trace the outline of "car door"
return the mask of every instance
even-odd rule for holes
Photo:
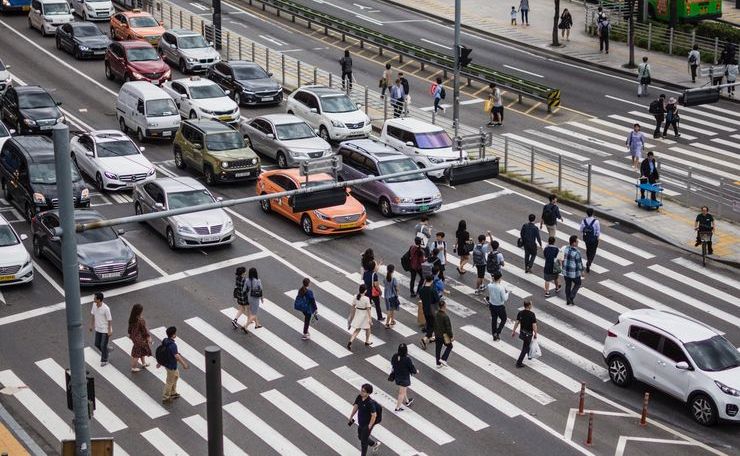
[[[17,134],[21,134],[21,131],[17,128],[19,127],[18,120],[18,108],[17,110],[18,102],[17,93],[12,86],[6,92],[4,96],[2,105],[3,109],[3,118],[7,124],[15,128]]]
[[[158,44],[159,53],[163,60],[171,62],[176,62],[172,58],[172,48],[175,43],[175,38],[171,34],[166,32],[162,36]]]
[[[25,211],[25,206],[27,205],[34,210],[35,205],[33,196],[34,192],[31,181],[30,181],[29,168],[26,158],[18,151],[14,151],[14,155],[19,163],[16,179],[16,183],[12,197],[19,209]]]
[[[687,391],[691,378],[694,374],[693,366],[680,344],[669,337],[664,335],[661,342],[656,369],[656,385],[666,392],[684,401],[687,399]],[[675,366],[681,362],[686,362],[690,369],[680,369]]]
[[[6,196],[11,200],[14,200],[18,192],[19,180],[19,171],[21,162],[18,157],[17,151],[10,145],[3,148],[0,154],[0,167],[2,167],[2,176],[5,187]]]
[[[250,141],[252,142],[254,150],[264,154],[274,159],[275,155],[274,150],[272,150],[268,147],[266,135],[270,125],[263,119],[254,119],[250,124],[254,129],[250,137]]]
[[[73,44],[73,27],[68,23],[57,28],[57,33],[56,31],[57,39],[62,49],[68,52],[73,52],[74,47]]]
[[[203,150],[205,146],[205,140],[203,132],[193,128],[191,134],[191,142],[190,140],[191,148],[191,158],[192,166],[199,171],[203,171]]]
[[[401,139],[402,131],[396,127],[392,125],[388,125],[384,128],[386,128],[384,140],[386,144],[398,151],[402,151],[402,144]]]
[[[38,0],[33,0],[31,3],[31,10],[29,14],[29,21],[34,28],[41,29],[43,25],[43,12],[41,2]]]
[[[318,98],[313,94],[307,92],[306,102],[307,110],[306,114],[308,121],[309,125],[313,128],[317,129],[321,127],[322,121],[322,116],[320,104]]]
[[[179,111],[182,118],[188,118],[191,107],[188,91],[181,83],[177,82],[172,82],[171,85],[172,91],[176,94],[172,97],[177,105]]]
[[[284,175],[278,174],[273,174],[269,179],[272,183],[272,189],[271,193],[275,193],[295,189],[296,187],[290,178]],[[288,201],[288,197],[283,197],[279,198],[271,199],[272,205],[272,209],[289,219],[298,220],[293,217],[293,212]]]
[[[225,88],[224,84],[224,69],[226,66],[226,64],[222,62],[218,62],[211,66],[207,71],[207,78],[213,81],[223,88]]]
[[[353,169],[351,179],[356,179],[365,178],[370,172],[367,166],[366,157],[361,153],[353,150],[349,155],[349,166]],[[361,198],[367,198],[367,189],[364,184],[363,184],[353,186],[352,192]]]
[[[656,383],[656,368],[658,360],[659,350],[662,335],[653,330],[637,324],[633,324],[629,330],[629,336],[627,342],[627,356],[632,368],[634,377],[641,381],[655,385]]]
[[[75,155],[78,165],[81,168],[82,172],[93,178],[96,176],[97,168],[94,163],[95,157],[94,143],[91,137],[86,134],[82,134],[78,140],[78,146]]]
[[[110,67],[114,75],[119,78],[123,79],[125,72],[126,65],[125,60],[125,50],[120,44],[114,43],[111,46],[111,58],[109,62]]]
[[[372,181],[362,184],[361,187],[363,192],[363,196],[374,203],[378,203],[381,196],[387,193],[386,191],[385,184],[381,181]],[[379,176],[380,172],[376,161],[372,158],[368,156],[365,156],[365,169],[368,176]]]
[[[154,183],[149,183],[145,185],[145,191],[148,202],[149,212],[155,212],[167,209],[166,195],[162,187]],[[160,217],[149,221],[150,225],[161,234],[165,236],[168,223],[168,219]],[[162,208],[157,208],[157,203],[161,204]]]
[[[61,268],[62,259],[61,256],[61,242],[54,230],[60,226],[59,220],[53,213],[47,213],[42,216],[40,220],[41,228],[37,238],[43,254],[58,267]]]

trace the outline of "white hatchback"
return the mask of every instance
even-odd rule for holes
[[[240,119],[240,111],[239,107],[218,84],[208,79],[192,76],[193,77],[168,81],[163,84],[162,89],[172,97],[178,107],[181,117],[185,119],[207,119],[216,120],[236,125]]]
[[[0,287],[13,284],[27,283],[33,280],[34,272],[31,258],[22,241],[28,239],[25,234],[18,235],[9,222],[0,214]]]
[[[293,114],[303,119],[313,128],[319,131],[319,136],[327,142],[364,138],[368,138],[372,128],[369,117],[362,110],[359,105],[354,103],[345,93],[339,90],[317,85],[310,85],[301,87],[289,95],[286,105],[287,114]]]
[[[710,426],[721,420],[740,422],[740,351],[713,328],[688,317],[670,312],[650,309],[641,309],[623,313],[616,324],[609,329],[604,344],[603,354],[612,382],[619,386],[626,386],[634,379],[651,385],[685,402],[694,420],[703,425]]]

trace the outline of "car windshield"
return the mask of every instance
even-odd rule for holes
[[[140,153],[135,144],[127,140],[122,140],[118,141],[111,141],[97,144],[97,156],[100,158],[108,158],[113,157],[137,155]]]
[[[400,172],[414,170],[418,169],[418,167],[411,159],[406,158],[402,159],[380,162],[378,163],[380,174],[383,175]],[[390,183],[413,181],[424,179],[424,175],[420,174],[413,174],[392,178],[385,179],[385,182]]]
[[[154,61],[160,59],[156,51],[153,47],[142,47],[140,48],[132,48],[127,50],[128,60],[132,62],[147,61]]]
[[[95,26],[91,25],[82,25],[74,28],[75,36],[80,37],[103,36],[102,32]]]
[[[238,149],[246,147],[242,135],[238,132],[232,131],[223,133],[207,134],[206,141],[207,149],[212,152]]]
[[[1,60],[0,63],[0,71],[5,71],[6,69],[6,68],[3,62]]]
[[[209,47],[209,44],[205,40],[203,36],[199,35],[195,35],[191,36],[187,36],[178,38],[178,44],[179,48],[184,49],[193,49]]]
[[[278,140],[295,140],[315,137],[315,132],[309,125],[304,122],[299,122],[295,123],[278,125],[276,127]]]
[[[76,239],[78,245],[99,243],[114,240],[118,238],[117,234],[110,226],[105,228],[95,229],[76,233]]]
[[[304,188],[316,187],[321,185],[325,185],[334,183],[334,181],[330,179],[324,179],[322,180],[309,180],[308,182],[302,181],[301,183],[301,187]]]
[[[177,112],[177,108],[172,100],[173,99],[166,99],[150,100],[146,102],[146,115],[149,117],[162,117],[175,115]]]
[[[4,123],[0,122],[0,137],[7,137],[11,135],[5,126]]]
[[[35,92],[31,93],[27,93],[19,94],[19,108],[24,109],[47,108],[56,106],[56,104],[49,94],[45,92]]]
[[[269,77],[265,71],[261,67],[255,66],[234,66],[233,69],[236,80],[246,80],[261,79],[265,79]]]
[[[191,97],[194,99],[202,99],[217,98],[226,97],[226,95],[220,87],[214,83],[209,85],[195,86],[190,87]]]
[[[336,96],[326,96],[320,98],[323,112],[334,113],[340,113],[357,111],[358,107],[345,95],[338,95]]]
[[[129,23],[132,28],[158,27],[159,23],[152,17],[146,16],[141,16],[139,17],[135,17],[129,18]]]
[[[35,163],[30,165],[29,172],[31,183],[51,185],[56,184],[55,163]],[[71,166],[72,180],[75,181],[79,181],[80,177],[75,166]]]
[[[49,3],[44,5],[43,9],[45,15],[60,15],[69,14],[69,4],[65,1],[66,2],[53,3]]]
[[[448,134],[442,130],[437,132],[419,133],[415,134],[416,143],[418,148],[423,149],[431,149],[451,147],[452,143]]]
[[[168,194],[169,209],[177,209],[187,207],[191,207],[199,205],[213,203],[214,201],[213,197],[205,190],[190,190],[192,191],[187,191]]]
[[[20,241],[13,231],[9,225],[0,225],[0,247],[5,247],[13,245],[17,245]]]
[[[701,341],[683,344],[691,357],[700,369],[704,371],[722,371],[740,366],[740,352],[728,340],[721,336],[717,335],[709,339]]]

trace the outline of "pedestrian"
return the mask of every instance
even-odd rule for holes
[[[375,261],[375,257],[373,249],[369,248],[362,253],[361,258],[362,271],[363,273],[368,270],[372,270],[372,265]]]
[[[412,360],[408,355],[408,349],[406,343],[401,343],[398,347],[397,353],[391,357],[392,375],[394,382],[399,388],[395,410],[397,412],[405,410],[402,405],[410,407],[414,401],[414,398],[408,398],[408,388],[411,382],[411,375],[418,375],[418,370],[414,365]]]
[[[524,250],[524,259],[525,273],[530,273],[537,253],[538,244],[542,248],[542,244],[539,230],[535,224],[536,216],[533,214],[529,214],[528,219],[529,221],[523,225],[520,231],[520,243]]]
[[[559,210],[557,196],[551,193],[548,197],[549,202],[543,206],[543,208],[540,225],[540,229],[542,229],[543,223],[546,228],[549,236],[556,237],[557,229],[557,220],[564,221]]]
[[[378,418],[381,412],[380,405],[370,397],[373,391],[373,386],[367,383],[362,385],[359,394],[354,401],[352,410],[349,417],[348,424],[350,426],[355,423],[354,416],[357,413],[358,435],[361,446],[361,456],[366,456],[368,448],[372,447],[375,453],[381,445],[380,441],[376,441],[371,438],[371,433],[376,422],[379,422]]]
[[[163,350],[157,349],[157,369],[161,366],[165,368],[166,372],[166,379],[162,398],[162,402],[166,404],[180,397],[176,389],[177,383],[179,376],[178,365],[182,365],[183,369],[189,369],[189,365],[179,353],[175,340],[177,330],[175,326],[171,326],[166,329],[166,337],[162,342]],[[160,356],[160,351],[164,351],[163,356]]]
[[[702,206],[700,215],[699,213],[695,220],[695,229],[697,233],[696,238],[695,247],[701,246],[701,233],[709,233],[710,237],[707,243],[707,254],[711,255],[713,254],[712,239],[711,235],[713,235],[715,228],[715,222],[714,217],[710,214],[707,206]]]
[[[294,309],[303,313],[304,319],[303,333],[302,340],[309,340],[310,338],[309,328],[311,319],[313,316],[318,321],[317,306],[313,291],[309,288],[310,284],[310,278],[304,278],[301,287],[298,292],[294,302]]]
[[[536,339],[538,333],[536,316],[532,310],[532,300],[525,300],[523,304],[524,305],[524,309],[518,312],[512,333],[512,338],[517,335],[516,329],[520,328],[519,337],[523,342],[522,349],[515,365],[518,369],[524,367],[523,362],[525,355],[528,355],[531,343],[533,338]]]
[[[384,98],[386,90],[389,89],[392,83],[392,77],[391,64],[387,63],[383,72],[381,78],[379,82],[379,86],[381,89],[381,99]]]
[[[551,281],[555,286],[555,293],[558,293],[561,289],[561,285],[559,281],[559,276],[562,271],[562,266],[558,257],[560,252],[558,248],[555,246],[556,238],[551,236],[548,239],[548,245],[543,250],[543,254],[545,261],[543,274],[544,284],[544,294],[546,298],[550,296],[549,288]]]
[[[258,314],[263,298],[263,291],[261,281],[258,276],[257,268],[253,267],[249,269],[248,276],[246,283],[246,287],[249,297],[249,304],[247,307],[247,313],[248,317],[243,329],[246,333],[249,325],[254,323],[254,328],[257,329],[262,327],[259,321]]]
[[[384,321],[385,317],[383,317],[380,302],[380,298],[382,294],[379,283],[378,271],[379,269],[379,262],[374,261],[369,264],[370,268],[363,273],[363,282],[365,286],[365,293],[368,299],[375,307],[378,321]]]
[[[393,108],[393,112],[394,118],[400,117],[404,109],[404,99],[405,95],[400,79],[396,79],[394,85],[390,88],[391,104]]]
[[[582,280],[583,268],[582,256],[577,247],[578,243],[578,235],[571,235],[569,239],[569,245],[563,248],[563,261],[562,272],[564,277],[565,283],[566,305],[575,305],[574,300],[581,285]]]
[[[499,251],[500,243],[491,237],[490,246],[489,252],[486,258],[486,269],[489,274],[493,275],[497,273],[502,273],[502,269],[505,265],[505,260],[503,254]]]
[[[490,84],[492,103],[493,103],[492,114],[492,126],[503,126],[504,114],[504,109],[502,93],[495,83]]]
[[[439,367],[447,366],[447,361],[453,347],[452,343],[454,339],[450,319],[446,311],[446,304],[444,300],[439,301],[438,310],[434,318],[435,352],[436,365]],[[442,353],[442,347],[445,347],[444,353]]]
[[[484,281],[486,270],[486,262],[490,247],[490,246],[486,241],[486,236],[482,234],[478,236],[478,242],[474,247],[472,252],[473,260],[473,265],[475,266],[477,274],[476,281],[475,292],[479,293],[484,290]]]
[[[101,353],[100,365],[105,367],[108,363],[109,354],[108,345],[112,332],[112,318],[109,306],[103,302],[104,296],[102,292],[95,292],[94,299],[90,314],[91,314],[89,328],[89,332],[95,331],[94,345]]]
[[[637,171],[639,164],[642,159],[642,155],[645,145],[645,138],[641,131],[640,123],[634,123],[633,129],[627,137],[626,144],[630,152],[633,170]]]
[[[424,335],[421,340],[421,345],[425,350],[427,343],[433,341],[434,327],[435,307],[437,307],[440,301],[440,297],[433,285],[433,280],[432,276],[425,277],[425,282],[419,292],[420,303],[424,320]]]
[[[351,351],[352,342],[356,339],[361,330],[365,330],[365,345],[368,346],[372,345],[371,336],[371,310],[372,308],[370,300],[366,295],[366,285],[360,283],[357,296],[356,294],[351,304],[351,311],[348,320],[348,329],[353,331],[347,344],[347,349]]]
[[[433,90],[432,92],[434,103],[434,111],[435,115],[440,109],[444,114],[445,108],[440,105],[441,101],[445,98],[446,94],[443,86],[442,85],[442,78],[437,76],[436,83],[432,85]]]
[[[517,11],[515,6],[512,6],[511,9],[510,15],[511,21],[511,25],[515,26],[517,25],[518,11]]]
[[[146,362],[146,356],[152,356],[151,346],[151,336],[146,326],[146,323],[142,316],[143,308],[141,304],[137,303],[132,307],[128,323],[128,335],[132,342],[131,359],[131,372],[140,372],[139,364],[144,368],[149,367],[150,364]]]
[[[409,250],[410,262],[410,295],[412,298],[416,296],[422,285],[424,279],[421,273],[421,266],[426,257],[425,252],[421,245],[421,238],[417,236],[414,240],[414,245],[411,246]],[[420,281],[416,289],[415,286],[417,275]]]
[[[649,151],[646,157],[641,164],[640,169],[641,176],[640,178],[640,182],[654,184],[659,180],[659,174],[656,160],[652,151]],[[657,200],[656,192],[651,192],[651,200]],[[641,198],[644,198],[644,191],[642,188],[640,191]]]
[[[395,267],[392,263],[386,267],[386,273],[383,290],[383,294],[385,302],[387,314],[385,328],[389,329],[396,324],[395,313],[400,306],[398,290],[398,280],[394,277]]]
[[[235,286],[233,294],[237,304],[237,312],[231,322],[234,329],[239,329],[240,327],[238,323],[239,318],[243,315],[248,316],[249,312],[249,300],[247,291],[246,268],[242,266],[236,267],[235,276]],[[248,334],[247,326],[246,324],[240,328],[247,334]]]
[[[561,37],[562,37],[569,41],[570,30],[573,24],[573,20],[571,14],[567,8],[565,8],[562,13],[560,17],[560,21],[558,27],[561,31]]]
[[[500,340],[500,335],[506,323],[507,317],[505,305],[509,297],[510,291],[502,284],[501,280],[502,276],[501,272],[497,272],[493,274],[493,281],[487,285],[487,295],[485,298],[488,304],[491,317],[491,330],[494,342]]]
[[[687,63],[688,65],[692,80],[692,84],[696,82],[697,70],[700,65],[701,61],[700,57],[699,46],[698,44],[694,44],[691,51],[689,51]]]
[[[611,29],[611,25],[608,17],[604,14],[602,20],[598,22],[598,34],[599,38],[600,52],[604,51],[607,55],[609,52],[609,41]]]
[[[606,17],[606,15],[604,11],[602,6],[598,6],[597,11],[596,22],[597,20],[597,25],[601,23]]]
[[[529,0],[520,0],[519,10],[521,14],[521,21],[522,25],[530,26],[529,25],[528,20],[529,4]]]
[[[732,61],[730,64],[726,65],[725,73],[727,82],[729,84],[735,84],[737,78],[738,72],[738,64],[736,61]],[[734,99],[735,85],[729,85],[727,88],[728,96],[730,99]]]
[[[661,94],[656,100],[652,101],[649,107],[649,113],[653,115],[655,119],[656,125],[653,136],[654,139],[657,139],[661,137],[661,129],[665,116],[666,112],[665,107],[665,95]]]
[[[439,277],[443,282],[445,279],[444,271],[446,270],[447,254],[447,245],[445,239],[445,233],[440,231],[435,234],[435,240],[431,244],[434,253],[436,249],[436,255],[438,270],[437,277]]]
[[[414,229],[415,237],[419,237],[421,240],[421,245],[425,250],[426,255],[428,256],[430,251],[429,248],[429,241],[432,236],[432,226],[429,222],[428,216],[426,214],[422,214],[419,222],[415,225]]]
[[[598,246],[600,233],[600,225],[599,220],[594,217],[594,209],[590,207],[586,209],[586,217],[582,220],[579,228],[582,234],[582,238],[586,246],[586,254],[587,260],[585,272],[590,273],[590,267],[595,257]]]
[[[404,111],[403,109],[404,114],[408,114],[411,100],[410,91],[410,87],[408,79],[404,75],[404,73],[400,72],[398,74],[398,78],[400,81],[403,88],[404,94]]]
[[[651,68],[648,62],[648,57],[644,56],[642,59],[642,63],[638,64],[638,71],[637,69],[639,83],[638,88],[638,97],[643,96],[648,96],[648,87],[651,83]]]
[[[353,64],[349,49],[344,50],[344,56],[339,61],[341,67],[342,79],[342,88],[344,91],[347,87],[350,91],[352,90],[353,78],[353,73],[352,68]]]
[[[674,135],[676,138],[680,137],[678,126],[680,119],[678,106],[676,97],[670,97],[667,103],[665,108],[666,112],[665,123],[662,136],[665,138],[668,130],[671,125],[673,127]]]
[[[465,267],[469,259],[470,251],[472,248],[472,244],[465,220],[460,220],[456,232],[456,244],[454,250],[459,257],[459,264],[457,268],[458,273],[462,275],[466,272]]]

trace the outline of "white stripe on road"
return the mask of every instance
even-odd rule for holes
[[[188,456],[188,453],[183,449],[163,431],[157,427],[141,433],[141,434],[162,456]]]
[[[230,414],[235,419],[279,454],[287,456],[306,456],[306,454],[258,416],[239,402],[233,402],[224,406],[223,410]]]
[[[681,130],[686,130],[709,136],[713,136],[717,134],[716,133],[705,129],[689,125],[686,125],[683,121],[679,121],[679,126]],[[646,119],[655,120],[653,115],[651,114],[634,111],[630,111],[629,114]]]
[[[685,107],[681,106],[681,112],[695,114],[700,115],[707,118],[712,118],[712,119],[737,126],[740,126],[740,120],[736,120],[728,117],[710,113],[695,108]],[[703,106],[706,107],[706,105]]]
[[[607,242],[621,249],[645,259],[650,259],[655,257],[655,255],[636,247],[632,244],[622,241],[606,234],[602,231],[599,238],[602,241]],[[576,222],[568,219],[566,219],[560,223],[562,223],[578,231],[580,227],[580,222]]]
[[[206,420],[199,415],[195,415],[181,419],[185,423],[197,434],[206,441],[208,441],[208,424]],[[247,453],[242,450],[231,440],[225,436],[223,436],[223,456],[248,456]]]
[[[316,418],[315,414],[307,411],[277,390],[273,389],[260,394],[283,413],[312,434],[325,444],[329,448],[341,456],[344,456],[357,453],[357,449],[343,438],[332,430],[325,424]],[[326,450],[319,453],[326,454]]]
[[[46,270],[41,267],[36,261],[32,261],[33,267],[35,271],[42,275],[50,284],[57,292],[63,296],[65,295],[63,287],[58,284],[49,274]]]
[[[732,159],[737,159],[739,155],[735,152],[729,151],[705,144],[703,143],[695,142],[690,144],[691,146],[709,151],[715,153],[725,156]]]
[[[428,40],[424,38],[421,38],[420,40],[427,43],[446,49],[451,50],[452,48],[452,47],[442,44],[432,41]]]
[[[571,125],[589,132],[596,133],[609,138],[615,139],[619,141],[626,141],[627,136],[628,132],[624,134],[619,134],[609,131],[597,128],[593,126],[574,121],[572,121],[567,123],[567,125]],[[646,142],[644,147],[647,149],[654,148],[655,145]],[[620,147],[626,148],[626,145]]]
[[[693,287],[698,291],[705,293],[713,297],[718,298],[737,307],[740,307],[740,298],[734,296],[719,289],[698,281],[688,276],[679,273],[658,264],[657,264],[647,267],[667,277]]]
[[[516,71],[526,74],[541,78],[544,78],[544,76],[539,74],[528,71],[504,64],[503,66],[506,68]]]
[[[681,109],[679,115],[681,119],[680,122],[682,125],[683,121],[687,121],[693,124],[697,124],[716,129],[721,131],[728,132],[733,132],[737,129],[718,124],[715,120],[715,122],[702,119],[692,116],[688,116],[684,113],[689,111],[685,109]]]
[[[610,279],[599,282],[599,284],[636,302],[641,306],[646,306],[656,310],[664,311],[678,314],[686,316],[682,313],[681,313],[670,307],[656,300],[612,280]]]
[[[740,149],[740,142],[733,142],[718,138],[711,139],[713,142],[738,149]],[[740,140],[740,135],[732,135],[733,138],[738,139]]]
[[[687,259],[679,257],[672,260],[673,262],[682,266],[688,269],[693,273],[699,273],[711,279],[730,286],[739,290],[740,290],[740,281],[737,280],[727,275],[706,268],[702,268],[699,264]]]
[[[582,307],[575,305],[570,306],[566,305],[566,301],[564,299],[557,296],[554,296],[546,299],[546,301],[551,303],[557,307],[562,309],[585,320],[594,325],[606,330],[612,327],[614,323],[596,315]]]
[[[267,364],[255,355],[227,336],[222,333],[199,317],[194,317],[184,321],[198,332],[227,352],[233,357],[244,365],[267,381],[275,380],[284,376]]]
[[[704,161],[716,164],[722,167],[740,170],[740,165],[731,163],[725,159],[715,158],[701,153],[688,150],[681,147],[670,147],[670,150],[673,151],[678,152],[693,158],[699,161]]]
[[[630,129],[635,123],[639,123],[636,119],[632,118],[625,117],[620,115],[610,115],[607,117],[624,122],[629,124]],[[676,141],[671,140],[664,138],[661,137],[657,138],[652,138],[652,140],[665,144],[676,144]],[[650,139],[650,132],[653,127],[651,126],[644,129],[641,125],[641,130],[646,135],[646,139]],[[682,138],[690,140],[695,140],[698,138],[696,137],[685,134],[682,134]]]
[[[684,169],[675,167],[663,163],[661,166],[661,170],[669,171],[676,174],[680,175],[686,179],[688,176],[688,171]],[[694,173],[692,175],[692,179],[700,181],[713,186],[719,186],[719,180],[713,179]],[[625,163],[618,162],[611,160],[605,160],[604,163],[624,170],[633,173],[635,172],[633,168]],[[675,186],[679,188],[686,188],[686,181],[679,181],[661,176],[661,181]],[[665,189],[664,192],[671,192],[665,194],[670,196],[670,193],[679,193]]]
[[[740,180],[740,174],[733,174],[722,171],[713,166],[708,166],[697,163],[695,161],[682,159],[669,154],[663,153],[659,158],[665,161],[675,162],[685,166],[693,168],[695,170],[700,170],[705,172],[711,176],[718,176],[733,180]]]
[[[552,328],[560,332],[578,342],[590,348],[599,353],[603,352],[603,343],[600,342],[594,339],[585,332],[568,322],[563,321],[545,311],[541,308],[537,308],[537,314],[540,318],[540,321],[546,322],[547,326]],[[543,337],[538,335],[538,338]]]
[[[510,138],[521,143],[527,144],[541,149],[547,151],[570,158],[577,161],[586,161],[589,159],[580,155],[537,141],[530,139],[526,137],[511,133],[504,133],[502,136]],[[623,147],[619,149],[623,152]]]
[[[553,131],[563,134],[567,137],[576,139],[596,145],[603,148],[607,148],[622,153],[626,151],[626,145],[618,145],[596,138],[586,135],[564,128],[557,126],[548,126],[547,129]]]
[[[578,143],[566,140],[559,136],[551,135],[546,132],[532,129],[529,129],[524,132],[532,136],[536,136],[547,140],[556,142],[561,146],[565,146],[583,152],[601,157],[607,157],[613,154]]]
[[[168,276],[169,274],[161,268],[152,260],[145,255],[131,243],[131,241],[127,239],[123,239],[127,246],[128,245],[138,258],[142,259],[158,273],[162,276]]]
[[[707,104],[708,105],[702,105],[702,108],[707,109],[708,109],[728,115],[733,116],[740,117],[740,113],[736,110],[730,110],[711,105]]]

